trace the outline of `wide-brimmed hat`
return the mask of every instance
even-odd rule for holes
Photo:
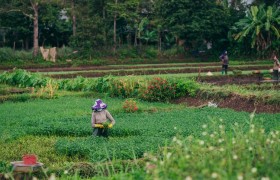
[[[102,110],[107,108],[107,106],[104,102],[103,103],[101,99],[98,99],[94,102],[96,103],[92,106],[92,110],[97,111],[102,111]]]

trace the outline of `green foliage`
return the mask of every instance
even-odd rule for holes
[[[122,106],[125,112],[136,112],[138,110],[137,103],[135,100],[131,99],[126,99],[123,104]]]
[[[235,74],[237,76],[242,74],[242,70],[234,70],[232,71],[234,76]]]
[[[177,84],[176,85],[176,96],[179,97],[184,97],[188,95],[189,95],[193,97],[194,97],[199,89],[199,86],[195,81],[191,80],[180,80],[182,79],[178,80]]]
[[[141,98],[148,101],[156,101],[167,102],[175,97],[176,97],[176,84],[172,82],[170,82],[165,79],[163,79],[158,77],[148,81],[146,89],[142,90],[145,91],[141,94]]]
[[[266,7],[263,5],[259,5],[261,6],[251,6],[250,10],[249,10],[247,15],[245,18],[241,19],[236,23],[236,27],[239,31],[234,35],[235,40],[239,41],[237,42],[242,42],[248,40],[251,44],[251,48],[255,48],[258,52],[259,50],[263,53],[271,48],[272,40],[274,38],[279,39],[280,35],[279,29],[280,23],[278,19],[280,18],[280,9],[275,6],[270,6]]]
[[[151,160],[147,163],[146,172],[151,175],[151,179],[159,178],[160,179],[201,179],[248,179],[260,177],[265,178],[277,179],[280,174],[276,173],[279,167],[280,152],[280,148],[276,141],[278,141],[280,133],[274,130],[266,132],[264,128],[260,125],[255,125],[254,123],[250,123],[250,128],[245,130],[243,126],[238,123],[229,127],[232,132],[226,132],[225,125],[221,122],[213,121],[210,125],[207,123],[202,126],[203,130],[202,135],[199,137],[188,136],[187,138],[178,136],[174,137],[172,143],[162,148],[159,154],[152,155],[148,154],[147,157]],[[267,170],[267,166],[271,167]]]
[[[0,160],[9,162],[16,159],[20,159],[22,154],[26,152],[32,152],[36,153],[42,162],[52,171],[62,171],[63,167],[67,165],[67,162],[96,162],[93,164],[98,164],[108,160],[115,168],[119,164],[114,164],[115,160],[126,160],[121,163],[127,164],[128,159],[136,160],[143,157],[146,152],[157,152],[158,148],[162,147],[172,141],[172,137],[179,134],[185,137],[190,135],[194,137],[196,143],[203,138],[210,137],[210,133],[219,127],[218,123],[207,130],[207,136],[201,135],[206,130],[201,127],[212,121],[218,121],[221,117],[224,131],[229,137],[233,137],[231,126],[238,122],[238,128],[243,132],[249,131],[250,127],[247,121],[249,114],[244,112],[235,112],[231,110],[206,108],[200,109],[190,109],[176,105],[171,104],[139,102],[139,106],[143,111],[136,113],[124,113],[121,106],[117,106],[123,102],[123,99],[102,98],[108,105],[109,110],[116,120],[115,126],[109,130],[109,138],[92,138],[92,129],[90,123],[92,98],[70,97],[62,97],[58,99],[48,100],[38,100],[22,103],[12,103],[8,102],[1,105],[0,124]],[[262,124],[266,132],[272,130],[279,130],[279,114],[256,114],[254,121],[258,124]],[[153,112],[145,111],[153,108],[157,108],[158,112]],[[200,145],[194,144],[194,147],[200,147]],[[256,143],[254,141],[250,139],[250,143]],[[217,160],[212,163],[221,162]],[[243,137],[242,141],[247,138]]]
[[[201,44],[198,43],[202,40],[209,40],[214,43],[216,40],[221,38],[226,37],[227,30],[229,27],[228,19],[229,15],[228,11],[214,1],[207,0],[201,1],[199,3],[189,0],[177,0],[174,4],[174,1],[162,0],[158,2],[156,11],[164,27],[168,29],[170,33],[175,35],[181,39],[186,40],[186,45],[191,48],[198,48]]]
[[[14,51],[13,49],[9,48],[0,48],[0,62],[10,62],[22,60],[24,61],[31,60],[33,59],[32,52],[28,51],[20,50],[22,51]]]
[[[12,85],[16,85],[20,87],[37,87],[46,86],[47,84],[48,78],[44,77],[41,75],[37,73],[32,73],[25,71],[27,70],[22,70],[18,69],[11,72],[12,73],[5,72],[1,74],[0,75],[0,82]]]

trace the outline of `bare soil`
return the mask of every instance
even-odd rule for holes
[[[165,74],[169,74],[190,73],[207,73],[208,71],[215,72],[220,72],[221,68],[220,67],[192,68],[188,67],[179,69],[159,69],[152,67],[155,69],[147,69],[149,70],[138,68],[140,69],[130,69],[132,70],[126,69],[120,69],[117,71],[111,71],[105,72],[107,71],[101,72],[80,72],[64,74],[55,74],[49,75],[50,77],[55,78],[74,78],[78,76],[87,77],[101,77],[107,75],[121,76],[134,75],[146,75]],[[268,66],[260,66],[252,67],[248,66],[242,67],[236,67],[229,69],[232,70],[250,70],[254,71],[255,70],[260,70],[267,69],[270,67]],[[208,78],[210,79],[205,80],[209,81],[213,78]],[[223,82],[225,78],[223,76],[222,80]],[[229,81],[233,81],[230,78]],[[217,81],[214,78],[215,82]]]
[[[223,98],[206,99],[200,95],[194,98],[192,97],[184,97],[173,101],[173,103],[180,104],[178,103],[185,104],[191,107],[202,108],[208,106],[208,102],[211,102],[217,104],[219,108],[229,108],[238,111],[252,112],[256,109],[256,113],[280,113],[280,105],[274,104],[268,104],[264,102],[257,101],[254,97],[243,97],[239,95],[235,94],[231,94],[227,97]],[[255,83],[266,83],[256,73],[255,75],[227,76],[206,77],[202,77],[199,81],[218,85],[233,84],[239,84],[241,85]],[[275,85],[275,89],[279,89],[279,81]]]
[[[235,111],[239,111],[252,112],[256,109],[256,113],[279,113],[280,111],[280,106],[276,105],[266,104],[262,102],[257,102],[253,99],[247,99],[243,97],[235,95],[231,96],[230,96],[223,99],[215,99],[209,100],[204,99],[201,97],[194,97],[196,98],[190,97],[186,97],[175,100],[171,103],[181,104],[185,104],[189,107],[203,108],[204,107],[208,106],[208,102],[216,103],[217,104],[219,108],[225,108],[234,109]]]

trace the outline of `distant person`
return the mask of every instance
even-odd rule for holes
[[[273,71],[273,79],[275,80],[279,80],[279,72],[280,64],[275,51],[273,51],[272,58],[273,62],[274,60]]]
[[[101,99],[97,99],[92,107],[93,112],[92,113],[92,117],[91,122],[93,130],[93,136],[97,136],[108,137],[108,128],[105,127],[104,129],[103,125],[108,122],[106,121],[109,119],[110,123],[111,122],[108,127],[112,127],[115,123],[115,121],[114,119],[109,112],[109,111],[106,110],[107,106]],[[102,127],[100,127],[101,125]]]
[[[229,62],[229,57],[228,59],[227,51],[225,51],[221,54],[223,55],[220,55],[219,59],[221,60],[222,64],[222,76],[225,72],[225,75],[227,75],[228,66]]]

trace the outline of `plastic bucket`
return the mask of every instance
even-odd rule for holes
[[[26,154],[28,155],[24,155],[22,159],[23,159],[23,163],[27,165],[37,164],[35,163],[37,163],[37,159],[36,155],[32,154]]]

